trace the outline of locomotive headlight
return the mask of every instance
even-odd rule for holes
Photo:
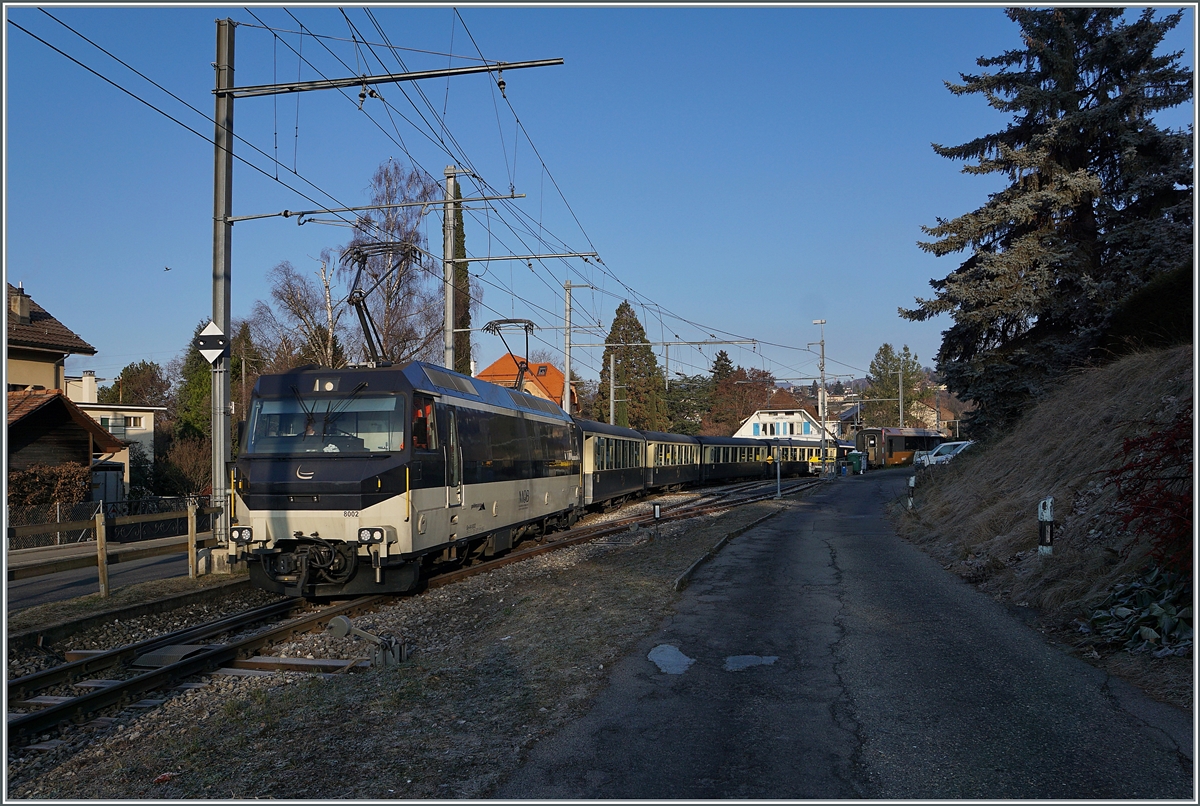
[[[253,531],[251,527],[235,526],[230,529],[230,535],[233,541],[239,545],[244,545],[252,542],[253,536]]]
[[[362,527],[357,530],[357,538],[359,543],[365,545],[383,544],[385,542],[394,543],[398,540],[394,528],[387,526],[378,526],[376,527]]]

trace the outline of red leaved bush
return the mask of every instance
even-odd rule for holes
[[[1127,550],[1143,540],[1150,542],[1150,556],[1166,569],[1181,572],[1190,578],[1193,558],[1192,527],[1193,402],[1189,399],[1170,422],[1144,436],[1125,438],[1122,450],[1122,466],[1110,472],[1107,483],[1115,485],[1119,496],[1113,513],[1136,537]]]

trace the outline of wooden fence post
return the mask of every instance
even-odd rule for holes
[[[99,575],[99,581],[100,597],[109,598],[109,584],[106,539],[106,520],[103,506],[101,506],[94,519],[97,549],[97,563]]]
[[[196,545],[197,537],[197,521],[198,515],[195,499],[189,497],[187,502],[188,510],[188,560],[189,578],[193,580],[197,578],[197,568],[198,562]]]

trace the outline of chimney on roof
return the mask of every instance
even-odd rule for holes
[[[87,403],[97,403],[97,381],[94,370],[82,370],[82,383],[81,400],[78,402]]]
[[[30,323],[30,299],[20,286],[9,297],[10,314],[15,317],[18,323],[26,325]]]

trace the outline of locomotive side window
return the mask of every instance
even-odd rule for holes
[[[425,395],[414,395],[412,430],[412,438],[414,449],[419,450],[436,450],[436,433],[434,427],[433,400]]]

